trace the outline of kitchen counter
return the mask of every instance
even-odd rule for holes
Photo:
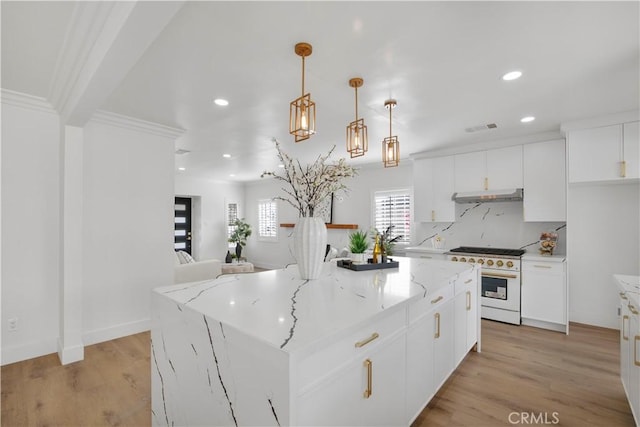
[[[225,425],[285,425],[301,423],[302,416],[314,418],[304,405],[304,395],[312,395],[324,381],[354,357],[360,358],[387,345],[404,353],[404,342],[409,314],[416,313],[441,301],[452,301],[454,293],[467,292],[457,288],[463,281],[466,286],[478,287],[479,267],[461,263],[393,257],[400,262],[399,268],[355,272],[326,262],[322,276],[316,280],[301,280],[295,265],[285,269],[225,276],[213,280],[156,288],[152,295],[152,417],[153,425],[193,425],[200,424]],[[389,366],[390,376],[405,375],[402,362],[394,361]],[[404,402],[396,408],[401,413],[388,422],[405,424]],[[377,379],[385,371],[383,362],[376,362]],[[371,398],[367,404],[384,407],[383,403]],[[309,398],[309,403],[319,407],[317,400]],[[362,370],[362,360],[354,364]],[[379,399],[383,398],[380,391],[374,395]],[[398,391],[396,399],[406,395]]]
[[[522,257],[523,262],[524,261],[547,262],[556,262],[560,263],[566,261],[566,255],[558,255],[546,256],[534,253],[528,254],[530,253],[525,253]]]
[[[626,275],[614,274],[613,276],[616,284],[621,292],[625,292],[629,300],[633,302],[636,308],[640,308],[640,276]]]
[[[441,249],[429,247],[421,246],[417,246],[413,247],[409,247],[405,248],[405,251],[421,252],[426,253],[444,254],[450,250],[448,249]]]

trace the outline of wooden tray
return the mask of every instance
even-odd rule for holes
[[[368,263],[364,264],[356,264],[349,260],[341,260],[337,261],[337,266],[355,271],[365,271],[378,269],[397,268],[399,267],[399,261],[393,261],[390,257],[386,263],[371,263],[372,259],[368,259]]]

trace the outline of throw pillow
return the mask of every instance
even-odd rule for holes
[[[177,255],[180,260],[180,263],[183,264],[195,263],[195,261],[191,255],[184,251],[177,251]]]

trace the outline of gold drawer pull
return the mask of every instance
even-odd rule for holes
[[[629,341],[628,340],[628,335],[625,335],[625,320],[629,321],[629,316],[625,315],[623,315],[622,332],[622,336],[623,340]]]
[[[640,361],[638,361],[637,356],[637,349],[638,345],[637,343],[639,339],[640,341],[640,337],[639,335],[635,335],[634,338],[634,365],[636,366],[640,366]]]
[[[466,310],[469,311],[471,310],[471,292],[469,291],[467,291],[466,294],[467,303]]]
[[[436,339],[440,337],[440,313],[435,313],[435,317],[437,328],[436,326],[436,331],[434,337]]]
[[[640,313],[635,309],[635,307],[633,305],[629,304],[628,307],[631,313],[636,314],[636,315]]]
[[[534,267],[539,268],[543,268],[550,269],[553,267],[546,265],[534,265]]]
[[[355,343],[355,347],[358,348],[362,347],[366,345],[379,337],[379,334],[376,332],[375,331],[372,335],[364,340],[360,341]]]
[[[471,279],[468,279],[463,283],[466,284],[470,283],[474,280]]]
[[[621,161],[621,177],[625,178],[626,176],[626,161]]]
[[[489,181],[487,177],[485,177],[484,182],[484,190],[488,190],[489,186]]]
[[[372,362],[369,358],[364,361],[364,366],[366,367],[367,371],[367,387],[365,391],[364,392],[364,398],[369,398],[372,394]]]
[[[442,300],[444,298],[441,294],[441,296],[439,296],[435,299],[431,300],[431,304],[434,304]]]
[[[421,255],[420,258],[427,259],[431,259],[434,257],[430,256]]]
[[[621,298],[621,299],[625,300],[629,300],[628,299],[625,293],[624,292],[620,292],[619,294]]]
[[[435,210],[432,210],[431,213],[431,218],[432,222],[435,222]]]

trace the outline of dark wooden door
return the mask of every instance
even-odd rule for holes
[[[174,250],[182,250],[190,254],[191,254],[191,207],[192,202],[191,198],[179,197],[175,197],[174,214]]]

